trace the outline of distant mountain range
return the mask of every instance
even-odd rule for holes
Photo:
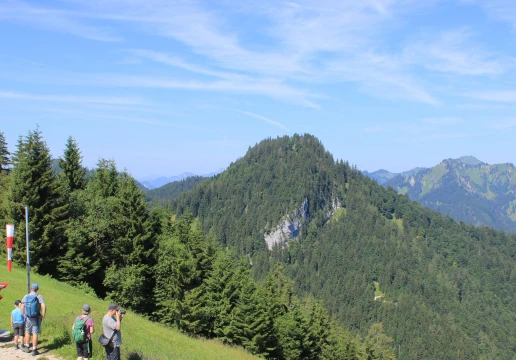
[[[225,169],[220,169],[216,171],[206,174],[202,174],[200,175],[189,172],[187,172],[177,175],[168,177],[164,176],[161,176],[157,178],[149,180],[138,180],[138,182],[144,186],[148,190],[156,189],[170,183],[180,181],[185,179],[191,177],[199,176],[204,178],[213,176],[223,171]]]
[[[394,173],[384,170],[380,170],[370,173],[366,171],[363,173],[385,187],[390,187],[429,208],[450,216],[457,220],[472,224],[489,226],[511,232],[516,232],[516,168],[512,163],[490,165],[470,156],[465,156],[457,159],[447,159],[432,168],[417,168],[401,173]]]

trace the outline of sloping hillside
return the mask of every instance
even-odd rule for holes
[[[123,339],[122,353],[124,357],[131,353],[138,353],[146,359],[181,359],[185,360],[200,359],[257,359],[241,349],[225,346],[217,341],[197,340],[166,327],[160,324],[154,323],[129,311],[124,318],[122,327]],[[100,335],[102,319],[107,309],[108,302],[86,294],[80,290],[47,277],[31,274],[31,282],[38,282],[40,286],[40,292],[44,297],[47,308],[47,314],[42,327],[42,334],[40,338],[40,353],[50,352],[65,359],[76,359],[75,345],[71,341],[71,329],[75,316],[79,314],[83,304],[87,303],[91,305],[92,311],[91,315],[97,325],[97,336]],[[0,311],[0,329],[10,329],[9,319],[15,299],[21,299],[27,290],[27,281],[25,269],[15,267],[11,273],[7,273],[5,261],[0,261],[0,281],[9,283],[9,287],[2,291],[2,297]],[[93,359],[101,360],[105,359],[105,351],[95,340],[93,344]]]
[[[503,164],[491,165],[483,163],[472,157],[463,157],[459,159],[448,159],[433,168],[422,170],[413,175],[399,175],[384,183],[386,187],[391,186],[402,194],[406,194],[412,200],[418,201],[425,206],[458,220],[477,225],[491,226],[505,231],[516,232],[516,169],[513,164]]]
[[[382,322],[388,335],[395,339],[394,347],[400,359],[474,359],[513,358],[516,354],[516,237],[492,230],[460,224],[382,187],[342,161],[335,161],[318,140],[309,135],[262,140],[223,173],[196,186],[193,190],[178,197],[170,206],[179,214],[190,212],[199,217],[206,231],[215,235],[223,244],[235,246],[242,254],[246,254],[258,278],[275,261],[284,262],[298,293],[322,299],[335,317],[353,331],[363,334],[375,323]],[[265,238],[279,230],[283,233],[293,230],[284,236],[268,252]],[[380,291],[383,297],[375,301],[375,293]]]
[[[192,176],[181,180],[171,182],[166,184],[162,186],[145,192],[145,197],[147,201],[155,203],[160,203],[164,201],[174,199],[182,193],[189,191],[196,185],[207,177],[197,176]]]

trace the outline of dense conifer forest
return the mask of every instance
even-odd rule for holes
[[[199,176],[191,176],[187,178],[179,181],[174,181],[155,189],[149,190],[145,192],[145,199],[149,202],[156,204],[160,204],[169,200],[174,199],[182,193],[186,192],[192,189],[196,185],[203,180],[207,179],[207,177]]]
[[[353,334],[335,320],[317,297],[295,295],[294,283],[286,274],[286,268],[281,262],[273,263],[260,279],[252,277],[253,259],[218,238],[213,231],[206,232],[201,221],[189,213],[175,214],[160,206],[149,206],[142,191],[134,179],[126,172],[119,172],[114,161],[102,159],[86,175],[79,146],[71,136],[56,167],[40,130],[36,129],[20,138],[13,154],[9,153],[6,139],[0,131],[0,215],[4,223],[15,224],[15,239],[25,239],[24,206],[30,210],[31,262],[34,271],[73,285],[88,293],[114,301],[154,320],[178,329],[193,336],[216,338],[229,345],[242,346],[252,353],[271,359],[395,359],[391,338],[386,335],[381,323],[374,323],[363,337]],[[16,264],[24,264],[25,241],[15,241],[13,255]]]
[[[266,139],[255,146],[220,175],[187,186],[174,200],[147,203],[143,192],[129,174],[117,170],[115,162],[101,159],[86,180],[78,144],[71,137],[59,162],[60,172],[56,173],[43,136],[38,129],[19,139],[15,152],[9,155],[6,139],[0,138],[1,219],[15,224],[16,238],[24,238],[23,205],[28,205],[32,214],[30,225],[34,269],[132,309],[151,318],[195,336],[219,339],[225,343],[243,346],[251,352],[272,359],[473,359],[515,358],[516,351],[516,236],[491,229],[467,225],[443,216],[378,185],[343,160],[335,160],[316,138],[310,135]],[[281,221],[292,221],[298,209],[303,209],[300,230],[287,239],[281,236],[270,250],[263,239],[274,232]],[[23,263],[24,243],[16,241],[15,262]]]
[[[513,358],[516,354],[516,296],[516,236],[484,227],[475,227],[458,222],[427,209],[392,190],[384,189],[345,162],[334,160],[317,139],[310,135],[296,136],[264,140],[251,149],[225,172],[171,201],[169,207],[176,214],[191,213],[200,219],[205,231],[252,259],[255,279],[263,278],[277,262],[284,264],[286,273],[293,281],[296,295],[319,298],[334,317],[351,332],[364,335],[379,322],[392,339],[397,356],[402,359],[472,359]],[[306,219],[299,236],[269,251],[265,248],[264,237],[283,218],[288,218],[307,199]]]

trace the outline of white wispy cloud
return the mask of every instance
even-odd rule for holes
[[[82,15],[73,12],[35,6],[20,1],[10,0],[0,2],[0,20],[17,23],[37,28],[61,32],[66,33],[93,40],[110,42],[123,40],[121,36],[115,35],[111,29],[101,25],[93,25],[85,24],[78,19]]]
[[[483,91],[464,93],[465,96],[481,100],[496,102],[516,103],[516,90],[487,90]]]
[[[43,101],[48,102],[75,103],[122,105],[147,105],[150,103],[142,99],[134,98],[112,97],[81,96],[65,95],[43,95],[4,91],[0,91],[0,99],[21,100]]]
[[[491,17],[497,20],[505,22],[511,25],[516,32],[516,3],[511,0],[491,0],[487,1],[477,0],[470,0],[484,8]]]
[[[140,31],[173,39],[184,44],[206,61],[225,71],[216,70],[190,63],[169,54],[152,51],[138,51],[137,55],[199,74],[218,77],[229,82],[206,87],[212,89],[239,88],[246,92],[253,92],[283,98],[307,106],[318,107],[313,98],[300,101],[297,83],[312,84],[324,81],[357,83],[364,91],[379,97],[436,104],[437,100],[415,79],[400,68],[394,72],[387,69],[380,63],[370,60],[375,53],[373,39],[381,30],[381,25],[386,21],[392,21],[393,16],[402,9],[412,6],[415,2],[370,1],[364,2],[343,2],[335,0],[326,0],[314,5],[311,1],[285,2],[266,2],[262,4],[247,2],[236,8],[247,16],[255,12],[268,18],[269,26],[257,30],[268,36],[270,41],[268,46],[253,50],[238,37],[238,29],[233,28],[225,14],[214,10],[207,11],[200,5],[193,2],[181,2],[155,1],[145,5],[138,1],[113,0],[109,2],[94,2],[78,1],[82,8],[75,12],[69,12],[69,16],[133,24]],[[347,71],[336,70],[334,64],[319,57],[325,54],[330,54],[339,59],[340,68]],[[242,78],[252,78],[242,85]],[[396,62],[395,57],[390,55],[390,62]],[[183,89],[193,85],[183,84]],[[258,85],[254,85],[254,79],[258,79]],[[271,86],[275,82],[281,86]],[[354,69],[359,63],[360,69]]]
[[[161,63],[189,73],[190,79],[158,79],[147,76],[132,77],[121,74],[107,74],[105,78],[118,85],[110,85],[108,81],[96,81],[99,86],[152,87],[255,94],[276,98],[303,106],[318,108],[324,95],[307,89],[322,84],[355,83],[362,91],[375,97],[437,105],[442,103],[439,92],[444,91],[420,74],[419,70],[463,76],[497,75],[507,71],[509,59],[493,54],[476,44],[473,32],[464,28],[451,30],[433,35],[422,34],[413,36],[406,44],[391,48],[385,47],[386,31],[398,25],[403,18],[425,6],[431,6],[438,1],[388,0],[348,1],[322,0],[316,3],[308,0],[285,1],[267,0],[258,3],[253,1],[223,2],[213,7],[207,2],[188,2],[157,0],[145,3],[137,0],[120,0],[100,1],[78,0],[66,3],[66,10],[58,10],[11,0],[0,6],[0,19],[30,24],[39,27],[103,41],[122,40],[121,28],[182,44],[192,56],[178,55],[172,51],[148,49],[128,49],[133,58]],[[236,18],[254,21],[250,36],[242,31],[241,24],[235,23]],[[199,76],[212,77],[213,81],[200,81]],[[252,35],[267,38],[264,42],[254,40]],[[500,1],[497,6],[488,11],[504,8]]]
[[[507,118],[509,119],[497,120],[490,122],[491,126],[496,129],[503,130],[512,128],[516,128],[516,118]]]
[[[403,60],[411,64],[422,66],[432,70],[463,75],[475,75],[498,74],[504,71],[506,62],[501,62],[498,57],[480,48],[479,46],[472,44],[471,37],[473,36],[472,32],[466,29],[459,29],[442,33],[437,36],[433,35],[425,35],[405,48],[402,55]]]
[[[252,112],[237,110],[236,109],[232,111],[234,111],[241,114],[258,119],[280,128],[286,131],[290,131],[287,127],[280,123],[280,122],[272,120],[266,117]]]

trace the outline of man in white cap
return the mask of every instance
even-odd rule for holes
[[[30,351],[30,336],[32,333],[32,355],[34,356],[38,355],[37,349],[38,335],[40,334],[42,321],[46,314],[46,307],[42,295],[37,293],[39,289],[39,285],[37,283],[33,283],[31,287],[31,292],[23,297],[22,302],[22,312],[25,316],[25,347],[22,347],[22,351],[29,353]]]

